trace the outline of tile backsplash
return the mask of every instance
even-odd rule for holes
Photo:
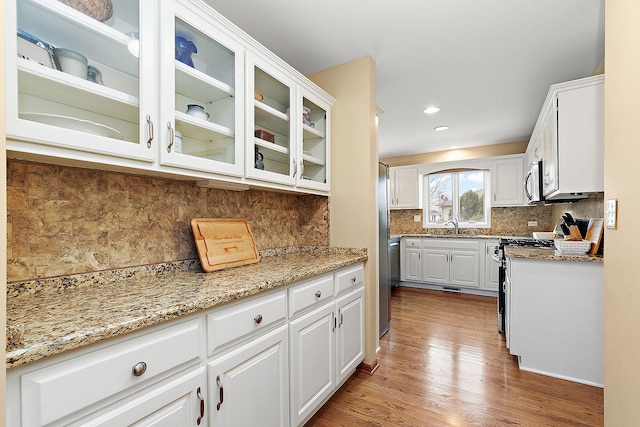
[[[475,229],[460,228],[460,234],[502,235],[517,236],[531,236],[533,231],[550,231],[554,229],[562,214],[568,210],[574,217],[587,219],[597,217],[602,219],[604,210],[602,193],[592,195],[587,199],[570,203],[563,203],[541,206],[495,207],[491,209],[491,228]],[[418,214],[422,220],[422,210],[391,210],[390,221],[390,234],[444,234],[453,232],[453,227],[442,229],[423,228],[422,221],[414,222],[414,216]],[[528,221],[537,221],[538,226],[532,227],[528,226]]]
[[[7,166],[7,260],[7,278],[9,282],[198,258],[189,221],[193,217],[242,218],[248,220],[259,250],[305,245],[329,246],[329,203],[327,197],[251,190],[240,192],[195,187],[192,181],[182,181],[9,160]]]

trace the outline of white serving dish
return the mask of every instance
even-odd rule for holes
[[[575,241],[566,240],[560,239],[555,239],[554,242],[556,248],[564,254],[584,254],[590,250],[591,246],[591,242],[587,240]]]
[[[533,232],[533,237],[534,239],[547,240],[553,239],[557,236],[555,232]]]

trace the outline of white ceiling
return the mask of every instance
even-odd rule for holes
[[[376,103],[385,111],[379,121],[379,154],[380,158],[444,150],[451,146],[470,147],[529,139],[550,84],[590,76],[604,57],[604,0],[325,0],[320,2],[283,0],[205,0],[208,4],[302,73],[309,74],[368,55],[376,62]],[[442,111],[428,117],[421,111],[428,105],[438,105]],[[449,131],[435,132],[433,128],[439,125],[450,125]]]

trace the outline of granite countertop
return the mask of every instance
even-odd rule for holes
[[[471,234],[419,234],[393,234],[389,237],[394,238],[412,238],[410,237],[419,238],[445,238],[468,239],[500,240],[498,239],[502,238],[532,239],[534,238],[531,236],[513,236],[493,235]]]
[[[585,254],[561,254],[554,249],[556,248],[537,248],[527,247],[505,246],[505,255],[510,258],[521,259],[542,260],[565,261],[589,262],[604,263],[604,257],[600,255],[592,256]]]
[[[116,336],[240,299],[352,265],[367,260],[367,249],[317,247],[300,247],[260,252],[261,259],[258,263],[210,273],[202,272],[199,261],[195,260],[115,270],[24,282],[7,284],[7,342],[6,367],[10,368]]]

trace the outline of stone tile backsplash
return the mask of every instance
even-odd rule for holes
[[[329,204],[328,197],[290,194],[253,190],[238,192],[196,187],[192,181],[182,181],[9,160],[7,167],[7,260],[7,278],[9,282],[198,258],[189,222],[193,217],[228,218],[243,218],[248,220],[259,250],[305,245],[329,246]]]
[[[533,231],[550,231],[554,229],[562,214],[567,211],[577,218],[602,218],[604,214],[603,193],[592,195],[587,199],[571,203],[562,203],[543,206],[495,207],[491,209],[491,228],[468,229],[464,228],[460,229],[460,234],[502,235],[517,236],[531,236]],[[391,210],[390,221],[390,234],[445,234],[453,232],[453,225],[445,229],[422,228],[422,221],[414,223],[414,216],[419,214],[422,219],[422,210]],[[537,221],[538,225],[534,227],[528,227],[528,221]]]

